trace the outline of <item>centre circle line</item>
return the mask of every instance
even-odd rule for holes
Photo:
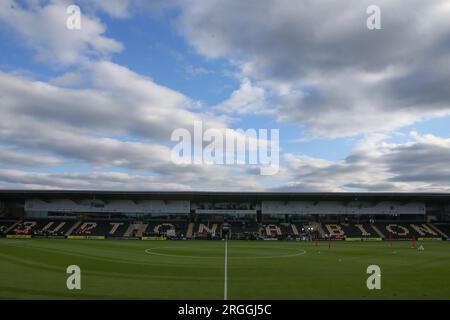
[[[144,250],[146,254],[158,256],[174,257],[181,258],[207,259],[223,259],[223,256],[219,257],[196,256],[192,255],[186,255],[166,254],[153,251],[159,249],[165,250],[163,249],[184,249],[180,247],[153,247]],[[307,251],[303,249],[297,248],[293,248],[293,251],[297,251],[294,253],[284,254],[278,255],[266,256],[244,257],[236,257],[230,256],[234,260],[240,259],[240,260],[263,259],[283,258],[303,255],[307,253]],[[285,248],[279,248],[282,249],[287,249]]]

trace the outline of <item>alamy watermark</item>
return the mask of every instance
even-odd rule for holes
[[[66,18],[66,25],[67,29],[72,30],[80,30],[81,28],[81,10],[79,6],[75,5],[69,5],[66,9],[66,14],[70,15]]]
[[[369,14],[366,21],[366,25],[369,30],[380,30],[381,28],[381,10],[379,6],[375,5],[369,5],[366,10],[366,13]]]
[[[66,283],[67,289],[72,290],[81,290],[81,270],[79,266],[77,265],[71,265],[67,267],[66,272],[69,276],[67,279]]]
[[[279,129],[270,129],[270,136],[268,129],[248,129],[244,131],[243,129],[221,129],[209,128],[204,131],[204,126],[202,121],[194,121],[194,125],[193,136],[188,129],[182,128],[175,129],[171,135],[171,141],[178,142],[172,149],[171,156],[172,162],[178,165],[198,164],[215,165],[253,165],[260,168],[260,175],[273,175],[277,173],[279,169]]]
[[[371,265],[367,267],[366,273],[370,275],[366,281],[366,285],[369,290],[375,290],[373,289],[380,290],[381,288],[381,268],[377,265]]]

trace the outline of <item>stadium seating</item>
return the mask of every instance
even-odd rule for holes
[[[299,234],[297,227],[295,224],[287,223],[270,223],[266,224],[261,225],[261,236],[264,238],[274,238],[279,239],[296,238],[300,235]]]
[[[94,237],[119,238],[164,237],[174,239],[221,239],[226,235],[231,239],[262,239],[266,238],[275,239],[331,239],[336,240],[340,239],[367,240],[373,239],[380,240],[400,240],[428,238],[450,238],[450,224],[443,223],[435,224],[415,222],[377,222],[373,224],[367,223],[319,223],[311,221],[307,223],[271,222],[258,223],[251,219],[234,219],[230,222],[218,221],[202,221],[190,222],[186,220],[165,219],[136,221],[128,220],[76,220],[44,219],[0,220],[0,235],[44,237]]]
[[[323,229],[325,233],[332,238],[348,238],[353,239],[360,238],[364,239],[379,238],[384,238],[385,235],[379,231],[379,229],[374,225],[366,223],[343,223],[339,224],[333,223],[323,223]]]
[[[8,231],[10,227],[14,225],[14,224],[18,222],[14,220],[0,220],[0,237],[6,234],[7,234]]]
[[[221,226],[223,222],[221,221],[201,221],[203,222],[198,222],[194,223],[193,232],[192,238],[197,239],[212,240],[221,238]]]
[[[421,223],[410,223],[388,222],[383,223],[378,223],[370,224],[366,223],[346,224],[340,224],[324,223],[323,225],[326,233],[332,237],[355,238],[369,239],[372,238],[378,238],[390,240],[399,240],[425,238],[438,238],[443,237],[432,225]]]
[[[83,221],[79,221],[76,226],[69,235],[76,236],[91,236],[96,237],[100,236],[111,237],[120,237],[124,236],[125,232],[130,225],[130,221],[123,221],[119,220],[115,221],[93,220],[87,220]]]
[[[230,223],[230,229],[231,239],[237,239],[248,240],[257,239],[258,237],[258,223],[253,220],[245,219],[241,220],[243,221],[234,221]]]
[[[144,232],[144,236],[157,236],[182,237],[186,234],[187,226],[187,221],[168,221],[158,220],[156,221],[147,221],[147,226]]]
[[[450,226],[449,224],[437,223],[435,224],[431,224],[431,227],[442,236],[445,238],[450,239]]]
[[[431,226],[424,223],[401,223],[396,222],[392,223],[379,223],[375,224],[376,226],[384,236],[385,239],[392,239],[403,240],[401,239],[436,238],[441,237],[441,235],[437,232]]]

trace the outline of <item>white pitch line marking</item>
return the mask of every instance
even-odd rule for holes
[[[225,251],[224,268],[224,300],[227,300],[227,240],[225,240]]]
[[[220,256],[211,257],[205,256],[180,255],[172,254],[167,254],[155,252],[154,250],[163,249],[183,249],[183,247],[155,247],[149,248],[144,250],[146,254],[158,256],[174,257],[179,258],[187,258],[210,259],[222,259],[222,257]],[[298,249],[293,249],[295,253],[281,254],[283,255],[265,256],[243,257],[233,257],[234,260],[242,260],[265,259],[272,259],[285,258],[303,255],[307,253],[307,250],[296,248]],[[276,247],[264,247],[271,249],[288,249],[290,248]],[[243,247],[237,246],[234,248],[248,248],[248,246]]]

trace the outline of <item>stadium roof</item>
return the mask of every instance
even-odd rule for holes
[[[301,200],[306,201],[359,201],[404,201],[409,202],[413,201],[428,202],[450,202],[450,193],[383,193],[361,192],[344,192],[340,193],[326,192],[234,192],[176,191],[105,191],[83,190],[0,190],[0,199],[14,199],[19,200],[35,198],[42,199],[75,198],[121,199],[125,198],[132,199],[186,200],[201,201],[260,201],[264,200],[285,201],[297,201]]]

